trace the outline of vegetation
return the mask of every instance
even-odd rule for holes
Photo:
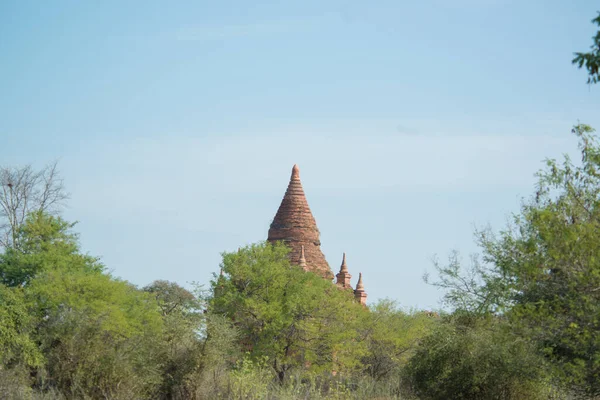
[[[497,235],[484,231],[478,235],[483,254],[482,264],[477,259],[468,274],[462,274],[459,263],[454,260],[447,266],[438,269],[441,279],[437,284],[449,290],[446,300],[457,309],[483,317],[493,316],[504,319],[513,333],[532,341],[554,368],[554,382],[584,396],[598,396],[600,392],[600,339],[596,333],[600,327],[600,269],[598,247],[600,234],[597,228],[600,221],[600,151],[593,129],[585,125],[577,125],[572,132],[579,138],[582,160],[582,165],[575,165],[567,156],[561,164],[554,160],[547,160],[547,168],[538,174],[539,179],[535,196],[522,206],[521,212],[514,216],[512,224]]]
[[[392,300],[384,300],[365,308],[355,301],[351,291],[343,290],[320,277],[289,263],[287,246],[262,242],[223,255],[220,274],[216,274],[207,291],[197,286],[195,294],[170,281],[157,281],[141,289],[110,275],[96,257],[82,253],[73,224],[39,209],[29,212],[0,256],[0,382],[0,398],[57,398],[72,399],[337,398],[506,399],[591,398],[600,395],[600,342],[596,333],[600,328],[600,257],[598,253],[600,214],[600,149],[592,128],[579,124],[572,130],[579,140],[582,162],[548,160],[546,168],[539,172],[535,195],[513,217],[512,225],[497,234],[487,231],[477,233],[483,255],[465,272],[456,253],[447,265],[437,264],[438,279],[432,283],[447,289],[445,299],[452,313],[441,314],[419,311],[403,312]]]
[[[448,317],[423,339],[417,351],[406,368],[405,373],[409,378],[412,389],[422,399],[548,399],[558,395],[550,382],[550,377],[543,359],[535,350],[534,346],[528,338],[513,334],[503,320],[490,317],[481,318],[468,314],[458,313]]]
[[[73,225],[60,217],[66,195],[55,164],[36,172],[31,168],[0,168],[0,399],[505,399],[600,399],[600,268],[600,146],[592,128],[581,123],[573,128],[581,153],[581,162],[548,160],[539,175],[534,194],[513,217],[508,227],[497,233],[487,230],[476,232],[482,252],[466,269],[455,252],[447,264],[436,263],[437,276],[431,283],[444,289],[448,313],[401,310],[393,300],[383,300],[366,308],[355,302],[352,293],[290,263],[284,244],[257,243],[222,255],[221,273],[215,275],[207,291],[198,285],[192,293],[174,282],[156,281],[142,289],[109,274],[98,258],[82,252]],[[575,63],[588,69],[590,83],[598,82],[600,31],[590,53],[576,53]]]
[[[576,52],[572,63],[577,65],[578,67],[587,69],[589,75],[588,80],[588,84],[594,84],[600,82],[600,29],[593,38],[593,44],[591,47],[591,51],[586,53]],[[600,11],[598,16],[591,21],[600,27]]]
[[[240,249],[237,253],[224,253],[222,267],[223,274],[212,283],[215,294],[211,301],[210,312],[225,316],[234,322],[240,334],[240,341],[253,362],[262,361],[270,366],[281,382],[285,381],[291,370],[300,367],[310,373],[318,374],[327,371],[348,372],[359,365],[359,357],[364,351],[364,341],[359,340],[359,327],[364,310],[354,299],[351,291],[343,291],[315,274],[304,272],[299,266],[290,266],[287,256],[288,250],[284,245],[271,246],[268,242]]]
[[[351,292],[343,291],[319,277],[289,264],[286,246],[261,243],[223,254],[222,275],[216,276],[209,291],[194,294],[172,282],[156,281],[141,290],[108,274],[97,258],[81,253],[73,225],[39,210],[30,213],[15,235],[20,247],[7,247],[0,258],[0,343],[4,350],[0,359],[0,398],[31,398],[37,396],[72,399],[89,398],[129,399],[134,398],[186,399],[191,398],[260,398],[277,392],[277,396],[302,397],[336,396],[362,398],[370,393],[399,394],[402,390],[399,373],[424,333],[434,320],[422,313],[405,314],[389,301],[377,304],[370,313],[355,301]]]

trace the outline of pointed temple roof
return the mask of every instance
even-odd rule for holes
[[[362,273],[359,273],[359,279],[357,283],[356,289],[354,291],[354,296],[357,301],[362,305],[366,307],[367,294],[365,291],[364,285],[362,279]]]
[[[346,254],[344,251],[343,256],[343,258],[342,263],[340,269],[340,273],[347,273],[349,272],[347,267],[346,258]]]
[[[343,253],[343,258],[342,263],[340,267],[340,271],[336,275],[337,281],[336,279],[336,284],[341,287],[345,289],[351,289],[351,285],[350,281],[352,276],[350,275],[346,261],[346,253]]]
[[[364,285],[362,279],[362,273],[359,273],[359,279],[356,287],[355,292],[364,292],[365,290]]]
[[[320,233],[306,199],[300,179],[298,166],[294,165],[288,187],[278,210],[268,232],[268,242],[284,241],[291,249],[290,260],[293,265],[300,265],[302,249],[304,247],[306,270],[311,271],[329,280],[333,279],[333,274],[320,248]]]

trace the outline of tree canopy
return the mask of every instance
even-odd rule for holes
[[[555,160],[547,160],[545,169],[539,172],[536,191],[531,200],[523,204],[520,213],[514,215],[510,226],[496,235],[488,231],[480,232],[478,236],[483,253],[482,262],[476,260],[470,275],[461,274],[460,264],[451,261],[450,266],[438,268],[441,278],[436,284],[449,290],[446,298],[455,308],[480,315],[492,314],[508,318],[514,331],[535,341],[544,355],[556,368],[556,373],[566,385],[591,396],[600,395],[600,337],[596,334],[600,329],[600,232],[600,149],[592,127],[581,124],[574,127],[573,132],[578,137],[582,163],[576,164],[567,155],[561,164]]]
[[[593,38],[593,43],[590,51],[586,53],[580,52],[575,53],[575,57],[573,58],[572,63],[577,65],[580,68],[585,68],[589,73],[588,82],[590,84],[594,84],[600,81],[600,29]],[[600,27],[600,11],[597,17],[591,21]]]
[[[242,344],[255,361],[263,360],[271,366],[280,380],[284,380],[289,370],[295,367],[309,365],[309,369],[317,372],[355,367],[363,349],[358,337],[357,324],[363,311],[361,306],[355,302],[351,291],[341,290],[328,281],[312,273],[303,271],[300,267],[290,265],[287,255],[289,249],[282,244],[275,245],[266,242],[238,249],[237,253],[223,253],[222,274],[212,282],[214,296],[211,301],[211,312],[225,315],[233,321],[240,331]]]

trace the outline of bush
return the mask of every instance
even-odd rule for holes
[[[407,379],[412,389],[419,398],[433,400],[440,399],[549,399],[558,396],[552,389],[543,359],[535,351],[530,343],[525,339],[512,335],[504,323],[498,319],[455,315],[442,324],[420,344],[419,348],[411,359],[405,371]]]

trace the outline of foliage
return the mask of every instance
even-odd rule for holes
[[[586,53],[577,52],[571,63],[578,65],[579,68],[585,67],[589,73],[588,83],[593,84],[600,81],[600,29],[593,38],[593,44],[590,52]],[[600,11],[598,15],[592,22],[600,26]]]
[[[47,360],[45,368],[40,371],[43,385],[56,388],[69,397],[80,398],[137,398],[151,393],[160,381],[160,343],[162,332],[161,318],[151,297],[127,283],[98,272],[61,270],[49,270],[32,280],[25,291],[29,307],[38,318],[36,339]]]
[[[195,321],[201,306],[199,299],[193,294],[176,283],[163,280],[158,280],[143,288],[143,290],[153,295],[156,299],[159,308],[163,316],[173,316],[186,318],[190,318]]]
[[[164,326],[162,341],[161,366],[160,374],[162,378],[162,383],[158,392],[161,398],[170,399],[186,393],[186,382],[189,377],[197,368],[197,361],[201,355],[201,342],[199,336],[199,332],[204,325],[204,321],[201,312],[201,303],[197,297],[187,290],[173,282],[158,280],[147,286],[143,290],[151,295],[156,301]]]
[[[185,386],[185,394],[180,398],[208,399],[227,398],[226,394],[230,386],[229,381],[231,369],[242,358],[238,347],[239,332],[225,316],[208,313],[206,316],[200,356],[196,361],[196,369],[186,377]]]
[[[62,218],[53,216],[42,212],[36,212],[29,215],[19,229],[16,237],[20,244],[19,248],[6,248],[4,254],[0,254],[0,283],[13,287],[25,285],[38,274],[44,271],[57,269],[72,270],[101,271],[103,267],[96,258],[81,253],[78,241],[78,235],[71,232],[74,224],[66,222]]]
[[[272,381],[272,370],[266,366],[264,362],[256,362],[248,357],[244,357],[235,365],[230,374],[230,381],[229,396],[241,399],[261,399],[266,397],[269,392],[269,387]]]
[[[284,244],[259,243],[223,255],[222,274],[214,277],[209,296],[194,294],[173,282],[156,281],[141,290],[106,273],[98,259],[82,253],[72,224],[42,211],[31,212],[14,232],[13,243],[0,256],[0,396],[22,398],[203,399],[234,398],[319,399],[408,398],[413,394],[425,399],[458,398],[469,399],[560,398],[559,384],[578,395],[593,396],[600,394],[600,253],[600,148],[590,127],[580,124],[573,129],[580,141],[582,161],[578,166],[566,158],[562,165],[551,159],[540,175],[534,198],[524,204],[507,229],[496,234],[487,229],[476,233],[483,257],[473,257],[470,269],[465,273],[458,253],[453,254],[447,266],[436,263],[440,279],[433,283],[448,290],[444,299],[455,311],[446,317],[427,312],[404,312],[391,300],[380,301],[368,309],[355,302],[351,291],[341,289],[330,282],[290,264]]]
[[[505,278],[492,264],[481,261],[478,255],[471,255],[469,267],[465,269],[460,255],[457,251],[453,251],[445,265],[434,259],[434,266],[437,272],[438,281],[432,281],[429,274],[425,274],[424,281],[445,290],[443,303],[456,311],[467,312],[476,315],[486,316],[491,313],[502,314],[512,303],[510,297],[512,292],[508,286],[510,282],[504,279]],[[483,248],[489,236],[488,231],[479,231],[477,234],[478,244]]]
[[[161,381],[160,369],[163,344],[163,323],[155,299],[126,282],[120,281],[104,273],[96,258],[81,254],[77,236],[70,231],[73,225],[61,219],[41,212],[36,212],[29,215],[19,229],[18,235],[19,247],[8,247],[0,257],[0,275],[3,281],[11,287],[0,285],[0,340],[6,350],[0,358],[0,369],[6,368],[14,371],[13,376],[22,376],[23,366],[29,366],[38,386],[44,390],[57,390],[69,398],[133,398],[152,393]]]
[[[367,350],[360,362],[370,376],[377,380],[382,380],[398,374],[413,354],[420,340],[431,330],[437,319],[434,314],[430,315],[424,312],[405,313],[399,309],[397,303],[391,300],[382,300],[370,307],[370,312],[365,314],[362,324],[362,339],[366,342]]]
[[[506,315],[515,331],[533,338],[547,357],[556,367],[556,372],[569,387],[590,396],[600,394],[600,325],[600,229],[600,147],[596,142],[593,129],[585,125],[577,125],[572,131],[579,139],[581,154],[581,165],[575,165],[567,156],[562,164],[548,159],[546,169],[540,171],[536,193],[531,201],[523,205],[520,214],[514,215],[512,226],[495,236],[488,231],[479,233],[479,242],[483,250],[483,260],[486,264],[485,275],[478,270],[479,279],[473,280],[459,274],[459,267],[437,269],[442,278],[439,284],[450,289],[446,298],[460,308]]]
[[[211,312],[224,315],[233,321],[240,332],[242,345],[250,354],[252,360],[257,361],[266,358],[276,374],[282,382],[291,368],[300,367],[316,373],[326,370],[349,370],[357,366],[360,354],[364,351],[363,343],[359,341],[356,325],[359,321],[358,315],[364,311],[354,300],[351,292],[340,290],[331,283],[312,273],[306,273],[300,267],[290,266],[287,256],[288,248],[281,244],[263,243],[242,248],[234,253],[223,253],[222,274],[212,282],[214,296],[211,302]]]
[[[423,340],[416,353],[412,358],[405,372],[416,395],[423,399],[548,399],[554,394],[547,383],[548,379],[541,360],[530,343],[524,339],[511,334],[499,319],[474,317],[470,315],[457,314],[438,326],[428,337]]]
[[[9,288],[0,283],[0,348],[2,351],[0,354],[0,366],[10,366],[21,363],[30,366],[35,366],[40,364],[42,360],[41,354],[30,336],[33,325],[33,319],[24,303],[24,298],[22,290]]]

